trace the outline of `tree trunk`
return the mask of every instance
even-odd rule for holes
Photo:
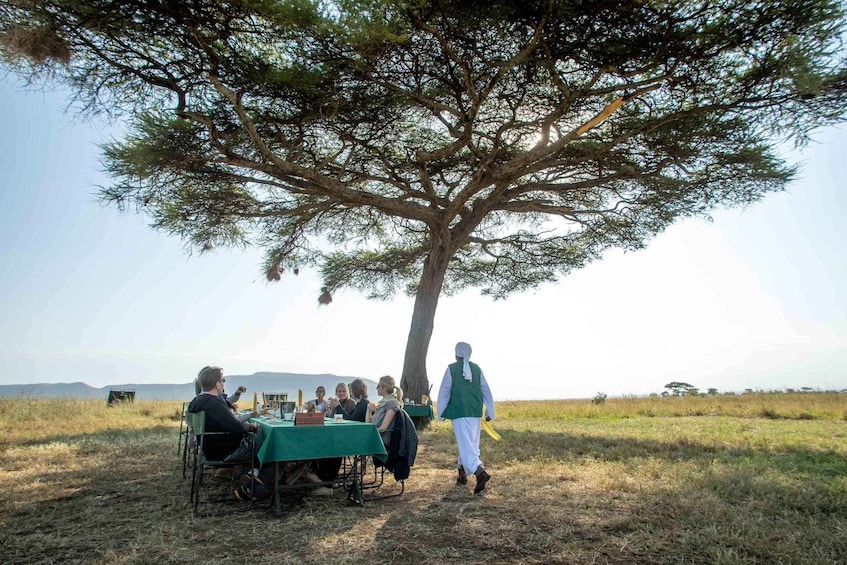
[[[410,332],[408,337],[400,386],[404,391],[404,396],[419,402],[423,394],[430,394],[426,366],[427,354],[434,326],[434,318],[445,275],[452,254],[443,245],[433,249],[425,262],[419,286],[417,290],[412,317]]]

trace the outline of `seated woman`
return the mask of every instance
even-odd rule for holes
[[[367,418],[369,402],[366,383],[361,378],[356,378],[350,384],[350,394],[353,398],[355,403],[351,411],[344,407],[336,401],[335,407],[332,413],[341,413],[344,419],[365,422]],[[351,405],[348,402],[347,406]]]
[[[337,384],[335,391],[337,397],[329,399],[325,413],[326,417],[330,418],[337,413],[350,413],[354,410],[356,403],[349,395],[348,388],[346,383],[341,382]]]
[[[339,383],[336,388],[337,399],[330,399],[327,414],[342,414],[344,419],[364,422],[366,420],[369,403],[367,395],[367,384],[361,379],[355,379],[350,385],[350,391],[355,401],[348,396],[347,384]],[[342,458],[330,458],[312,461],[312,467],[319,478],[324,481],[332,481],[336,479],[342,464]]]
[[[402,397],[402,389],[396,386],[394,378],[386,375],[379,379],[377,387],[377,391],[382,397],[377,405],[371,405],[368,420],[376,425],[385,446],[388,447],[390,443],[394,419],[398,412],[402,410],[402,404],[400,400]]]
[[[307,402],[306,405],[309,409],[309,411],[320,412],[324,412],[327,408],[328,402],[325,398],[325,394],[326,394],[324,386],[318,386],[316,390],[316,398]]]

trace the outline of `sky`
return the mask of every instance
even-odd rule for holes
[[[67,110],[67,92],[29,92],[12,77],[0,77],[0,252],[0,385],[81,381],[95,387],[131,383],[186,383],[205,365],[220,365],[228,375],[270,371],[358,376],[375,380],[386,373],[400,378],[413,301],[402,295],[386,302],[369,301],[354,291],[338,291],[329,306],[319,306],[320,282],[316,273],[306,270],[269,285],[262,274],[260,250],[219,250],[202,255],[187,253],[179,239],[148,228],[149,218],[100,205],[96,188],[110,184],[102,169],[99,144],[116,138],[119,130],[104,122],[82,122]],[[847,388],[847,265],[842,256],[847,245],[847,166],[847,126],[816,131],[811,145],[786,155],[802,167],[799,178],[786,189],[745,210],[718,210],[711,218],[680,221],[652,240],[645,250],[627,253],[617,251],[555,283],[496,302],[473,289],[440,300],[426,366],[435,392],[459,340],[470,343],[497,400],[610,397],[660,393],[670,381],[685,381],[705,391],[781,390],[804,387],[827,390]]]

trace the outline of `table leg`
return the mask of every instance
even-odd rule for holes
[[[275,462],[274,483],[274,501],[273,505],[275,513],[279,517],[281,514],[280,485],[280,472],[279,461]]]
[[[364,456],[358,455],[354,457],[352,467],[352,480],[348,494],[348,499],[358,505],[363,505],[364,501],[362,487],[362,479],[364,463]]]

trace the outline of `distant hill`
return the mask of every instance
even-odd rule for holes
[[[107,399],[110,390],[135,390],[137,399],[152,400],[190,400],[194,395],[194,382],[179,384],[119,384],[96,388],[81,382],[72,383],[47,383],[12,385],[0,385],[0,397],[20,396],[45,398],[49,397],[87,399]],[[313,398],[315,390],[320,384],[327,388],[327,396],[333,396],[336,385],[340,382],[348,383],[357,377],[328,374],[306,374],[267,372],[258,372],[251,375],[226,375],[226,391],[231,394],[240,386],[246,386],[248,392],[241,398],[252,401],[253,392],[257,392],[261,400],[261,392],[287,393],[290,400],[297,400],[298,390],[302,390],[304,401]],[[369,396],[374,397],[376,393],[376,382],[369,379],[362,379],[367,383]]]

